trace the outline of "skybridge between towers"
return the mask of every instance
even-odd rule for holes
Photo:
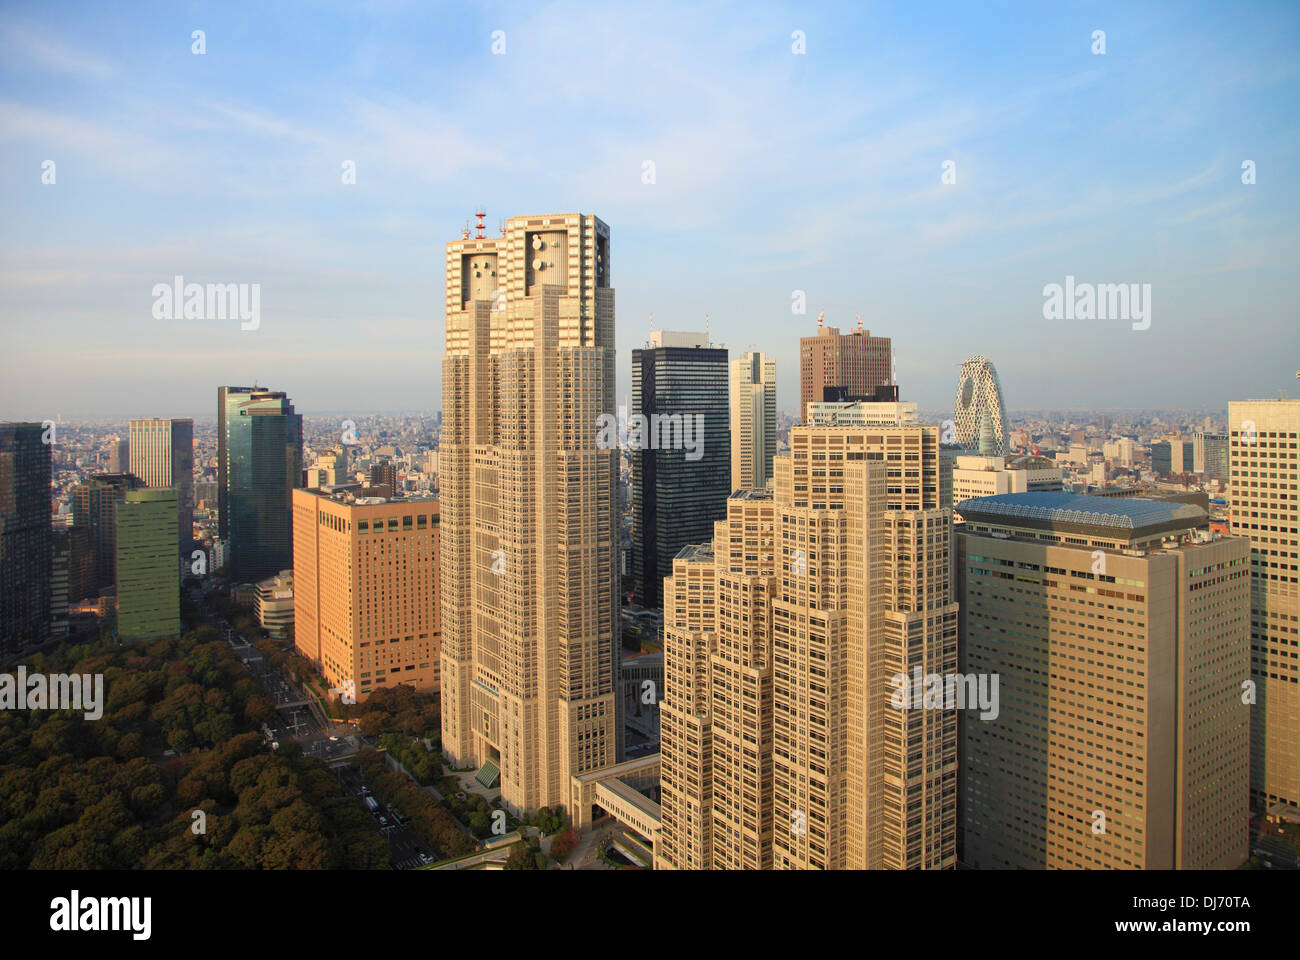
[[[596,821],[607,815],[635,834],[653,851],[658,845],[661,817],[660,806],[656,799],[659,793],[660,755],[657,753],[572,777],[572,795],[575,801],[572,815],[574,829],[590,829]]]

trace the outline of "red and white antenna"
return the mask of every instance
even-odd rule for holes
[[[466,240],[469,239],[471,230],[470,225],[470,221],[467,219],[464,226],[462,230],[462,239]]]
[[[485,239],[485,234],[484,232],[485,228],[484,219],[486,215],[486,210],[481,206],[476,209],[474,216],[478,219],[477,228],[477,234],[476,239]]]
[[[862,333],[862,319],[860,314],[856,314],[857,326],[857,332]]]
[[[824,311],[821,312],[819,312],[818,319],[818,325],[819,331],[823,328],[824,315]]]

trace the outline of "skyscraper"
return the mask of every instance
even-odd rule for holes
[[[295,489],[293,618],[296,649],[314,662],[332,689],[346,690],[360,703],[378,689],[404,684],[426,691],[438,690],[440,630],[439,603],[439,504],[432,500],[388,501],[382,498],[350,498],[345,494],[332,496],[317,490]]]
[[[1016,493],[962,501],[957,507],[966,521],[956,532],[963,675],[998,679],[993,715],[967,712],[962,716],[962,862],[980,868],[1149,869],[1234,869],[1247,857],[1248,709],[1241,700],[1248,669],[1248,543],[1199,531],[1206,512],[1194,505],[1049,493]]]
[[[52,529],[52,564],[51,587],[51,639],[58,640],[66,637],[69,632],[69,596],[71,552],[70,547],[70,527],[61,525]]]
[[[391,497],[399,495],[397,465],[390,463],[381,463],[372,465],[369,476],[369,485],[374,488],[386,488],[387,492],[386,497]]]
[[[45,433],[42,423],[20,423],[0,422],[0,656],[10,657],[27,648],[42,644],[50,638],[52,602],[51,448],[43,439]]]
[[[728,350],[710,344],[706,334],[654,331],[647,347],[633,350],[632,393],[629,415],[629,442],[632,446],[632,546],[629,568],[635,599],[646,608],[661,605],[663,578],[671,573],[673,559],[685,545],[709,538],[713,523],[725,515],[730,485],[730,432],[728,422]]]
[[[1300,560],[1296,559],[1300,541],[1300,460],[1300,399],[1230,401],[1229,412],[1230,532],[1251,539],[1251,610],[1250,615],[1251,677],[1255,685],[1256,702],[1251,712],[1251,793],[1258,807],[1281,803],[1300,807]]]
[[[87,539],[74,538],[74,544],[89,544],[91,579],[81,583],[83,596],[76,599],[100,595],[116,585],[116,504],[124,498],[126,492],[144,487],[143,482],[132,474],[95,474],[73,489],[74,530],[85,530]],[[80,558],[73,559],[73,566],[81,572]]]
[[[456,765],[477,764],[484,783],[499,777],[503,799],[514,811],[571,804],[572,775],[609,766],[621,755],[616,648],[618,613],[618,444],[602,442],[602,426],[615,421],[614,291],[610,286],[609,228],[596,217],[575,213],[511,218],[501,238],[463,237],[446,245],[446,333],[440,461],[443,750]]]
[[[799,412],[802,424],[811,423],[808,403],[826,400],[825,391],[827,387],[839,387],[853,397],[871,396],[876,387],[892,382],[892,341],[886,337],[872,337],[869,330],[862,330],[860,318],[858,330],[842,335],[836,327],[820,327],[817,336],[800,338],[801,399]]]
[[[180,554],[187,554],[193,538],[194,484],[193,475],[193,419],[150,419],[132,419],[129,423],[129,445],[130,471],[150,488],[175,488],[178,496],[178,549]]]
[[[732,362],[730,379],[731,489],[763,489],[772,478],[772,461],[776,451],[776,421],[777,417],[775,363],[762,352],[746,351],[739,359]]]
[[[872,424],[866,427],[800,426],[791,431],[791,455],[775,458],[775,491],[737,491],[728,501],[728,518],[716,525],[713,544],[683,550],[665,587],[665,691],[662,703],[662,815],[659,866],[763,869],[942,868],[955,866],[957,718],[953,711],[902,710],[891,707],[889,677],[913,665],[944,674],[957,667],[957,605],[949,598],[950,513],[939,505],[939,427]]]
[[[110,439],[110,444],[108,460],[108,473],[128,473],[130,468],[129,457],[129,440],[125,438]]]
[[[1193,433],[1193,472],[1217,478],[1228,478],[1228,437],[1224,434],[1217,434],[1205,432]]]
[[[218,387],[218,442],[219,536],[229,541],[229,573],[235,582],[255,582],[292,567],[292,490],[302,485],[302,420],[285,394],[257,387]]]
[[[1152,470],[1158,477],[1192,472],[1194,456],[1194,443],[1178,437],[1174,437],[1150,445]]]
[[[180,581],[176,556],[178,496],[175,488],[124,490],[122,499],[115,502],[117,623],[118,636],[123,642],[174,637],[180,634]]]
[[[984,356],[973,356],[962,363],[954,409],[955,439],[969,451],[986,456],[1010,456],[1009,432],[1000,382],[992,362]]]

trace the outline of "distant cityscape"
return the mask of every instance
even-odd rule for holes
[[[480,224],[446,243],[446,333],[439,411],[305,415],[294,408],[291,384],[216,386],[214,417],[0,423],[0,650],[27,680],[0,690],[6,709],[79,709],[95,687],[40,673],[41,658],[130,657],[152,669],[208,670],[216,656],[244,683],[240,714],[114,736],[121,756],[149,756],[182,772],[229,743],[328,769],[402,869],[1295,869],[1300,805],[1300,399],[1228,399],[1200,411],[1010,411],[993,357],[955,358],[953,407],[922,412],[897,380],[889,331],[837,328],[821,316],[799,333],[800,398],[777,396],[779,357],[748,349],[735,356],[704,331],[654,330],[632,356],[632,393],[617,399],[610,227],[592,214],[513,216],[490,238]],[[109,730],[139,723],[108,672]],[[131,865],[169,862],[174,827],[153,823],[158,845]],[[232,862],[290,867],[317,862],[305,851],[285,859]],[[195,813],[226,814],[234,805],[205,799]],[[45,838],[33,836],[31,863],[45,863]]]

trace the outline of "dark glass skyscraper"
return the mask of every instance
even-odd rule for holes
[[[144,488],[144,482],[130,473],[106,473],[94,475],[73,489],[73,513],[75,529],[86,531],[86,538],[74,541],[80,546],[88,546],[90,551],[89,581],[77,585],[82,596],[74,599],[98,596],[116,585],[116,526],[115,507],[124,497],[127,491]],[[80,556],[70,562],[75,569],[83,569]]]
[[[218,387],[218,466],[219,536],[229,541],[229,574],[235,582],[254,582],[292,567],[292,489],[302,486],[302,420],[285,394],[256,387],[224,387]]]
[[[39,423],[0,423],[0,656],[10,657],[27,648],[46,642],[50,637],[52,604],[51,447],[43,441],[44,427]]]
[[[636,601],[647,607],[661,606],[663,578],[672,573],[673,559],[684,546],[713,540],[713,522],[726,518],[726,502],[730,491],[729,366],[727,349],[708,345],[707,335],[655,331],[647,348],[633,350],[633,379],[628,431],[632,452],[633,531],[629,572]]]

